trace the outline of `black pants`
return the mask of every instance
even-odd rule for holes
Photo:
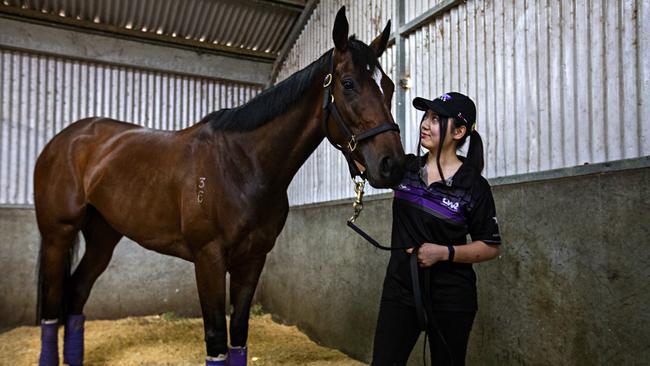
[[[410,354],[421,332],[419,327],[415,308],[390,301],[382,300],[374,341],[373,357],[372,366],[401,366],[406,365]],[[434,311],[435,322],[447,345],[442,340],[437,330],[429,328],[428,339],[431,356],[432,366],[452,366],[449,351],[453,359],[453,366],[464,365],[468,340],[474,318],[475,312]]]

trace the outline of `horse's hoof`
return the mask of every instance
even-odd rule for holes
[[[235,348],[229,348],[228,351],[227,363],[226,366],[246,366],[247,362],[247,347],[239,347]]]
[[[222,354],[220,357],[207,357],[206,360],[206,366],[227,366],[226,359],[225,359]]]

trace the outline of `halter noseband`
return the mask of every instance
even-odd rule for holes
[[[329,71],[324,80],[323,86],[325,90],[323,100],[323,127],[327,138],[331,145],[342,152],[348,164],[350,174],[353,179],[357,176],[364,177],[365,172],[361,173],[354,162],[352,154],[356,149],[359,143],[387,131],[395,131],[400,132],[398,124],[387,122],[356,135],[351,132],[349,128],[338,111],[334,102],[334,97],[332,93],[331,86],[333,79],[334,67],[333,60],[334,56],[332,51],[329,64]],[[330,135],[328,127],[328,122],[330,113],[334,118],[340,131],[344,136],[347,142],[345,147],[333,141]]]

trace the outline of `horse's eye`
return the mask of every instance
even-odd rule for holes
[[[343,79],[342,82],[343,87],[347,90],[351,90],[354,88],[354,84],[352,80],[348,79]]]

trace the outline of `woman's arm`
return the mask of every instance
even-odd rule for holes
[[[482,241],[475,241],[468,244],[454,246],[455,253],[453,262],[465,263],[474,263],[481,262],[493,259],[499,254],[499,245],[489,245]],[[418,252],[418,262],[421,267],[428,267],[440,261],[447,261],[449,258],[449,250],[447,246],[428,243],[424,243],[420,248]],[[412,253],[413,249],[408,249],[407,252]]]

